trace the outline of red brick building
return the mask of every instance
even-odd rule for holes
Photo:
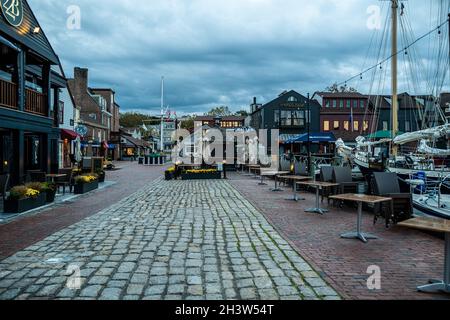
[[[320,128],[321,132],[331,132],[335,135],[337,139],[341,138],[348,143],[355,143],[355,139],[359,136],[366,136],[372,132],[372,109],[369,102],[368,96],[355,92],[334,93],[326,92],[316,92],[312,98],[317,100],[321,106],[320,119]]]

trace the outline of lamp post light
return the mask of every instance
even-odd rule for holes
[[[224,160],[223,163],[223,174],[224,178],[222,179],[227,179],[227,173],[226,168],[227,160]]]
[[[311,163],[311,142],[310,138],[311,130],[311,114],[310,97],[310,93],[308,93],[307,96],[307,113],[308,111],[307,122],[308,137],[307,146],[307,159],[308,169],[310,173],[312,172]]]

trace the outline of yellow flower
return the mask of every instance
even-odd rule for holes
[[[36,190],[29,188],[27,188],[25,195],[28,198],[34,198],[38,196],[39,196],[40,192]]]
[[[191,174],[198,174],[215,173],[219,171],[215,169],[200,169],[198,170],[187,170],[186,173]]]

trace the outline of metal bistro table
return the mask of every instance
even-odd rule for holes
[[[363,203],[373,204],[392,201],[392,198],[360,194],[343,194],[339,195],[331,196],[330,199],[356,202],[358,204],[357,227],[356,232],[348,232],[341,235],[342,238],[347,239],[358,239],[366,243],[368,242],[368,239],[379,239],[375,236],[367,233],[362,233],[362,213]]]
[[[322,209],[320,205],[320,191],[326,188],[329,188],[339,186],[339,184],[337,183],[322,182],[316,181],[309,181],[307,182],[297,182],[294,184],[299,185],[308,186],[312,187],[316,189],[316,207],[305,210],[305,212],[321,214],[322,215],[328,212],[330,210],[324,209]]]
[[[419,292],[428,293],[450,293],[450,220],[443,219],[439,218],[430,218],[422,217],[405,221],[398,224],[399,226],[413,228],[421,230],[436,232],[445,233],[445,251],[444,276],[443,280],[429,280],[430,284],[428,285],[421,286],[417,288]]]
[[[48,174],[47,173],[46,178],[51,180],[52,183],[55,183],[55,179],[59,178],[63,178],[67,176],[67,174]]]
[[[255,171],[253,172],[255,173],[250,175],[255,179],[258,179],[258,171],[262,172],[261,171],[261,166],[259,165],[251,165],[250,168],[250,172]]]
[[[296,202],[305,200],[305,198],[300,198],[298,197],[297,186],[296,182],[301,182],[308,181],[312,179],[311,177],[301,176],[293,176],[285,175],[281,175],[277,177],[280,179],[288,180],[292,181],[293,189],[293,197],[285,200],[290,201],[296,201]]]
[[[274,177],[275,184],[275,188],[273,189],[271,189],[271,191],[276,192],[284,191],[278,187],[278,176],[280,175],[284,175],[290,173],[287,171],[261,171],[261,181],[259,185],[266,185],[268,184],[264,183],[264,178],[267,177]]]

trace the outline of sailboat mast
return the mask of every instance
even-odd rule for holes
[[[392,58],[391,60],[392,86],[392,139],[394,139],[399,130],[398,113],[398,84],[397,73],[398,69],[397,44],[398,20],[398,0],[391,0],[392,2]],[[392,153],[395,157],[398,152],[397,146],[392,145]]]

